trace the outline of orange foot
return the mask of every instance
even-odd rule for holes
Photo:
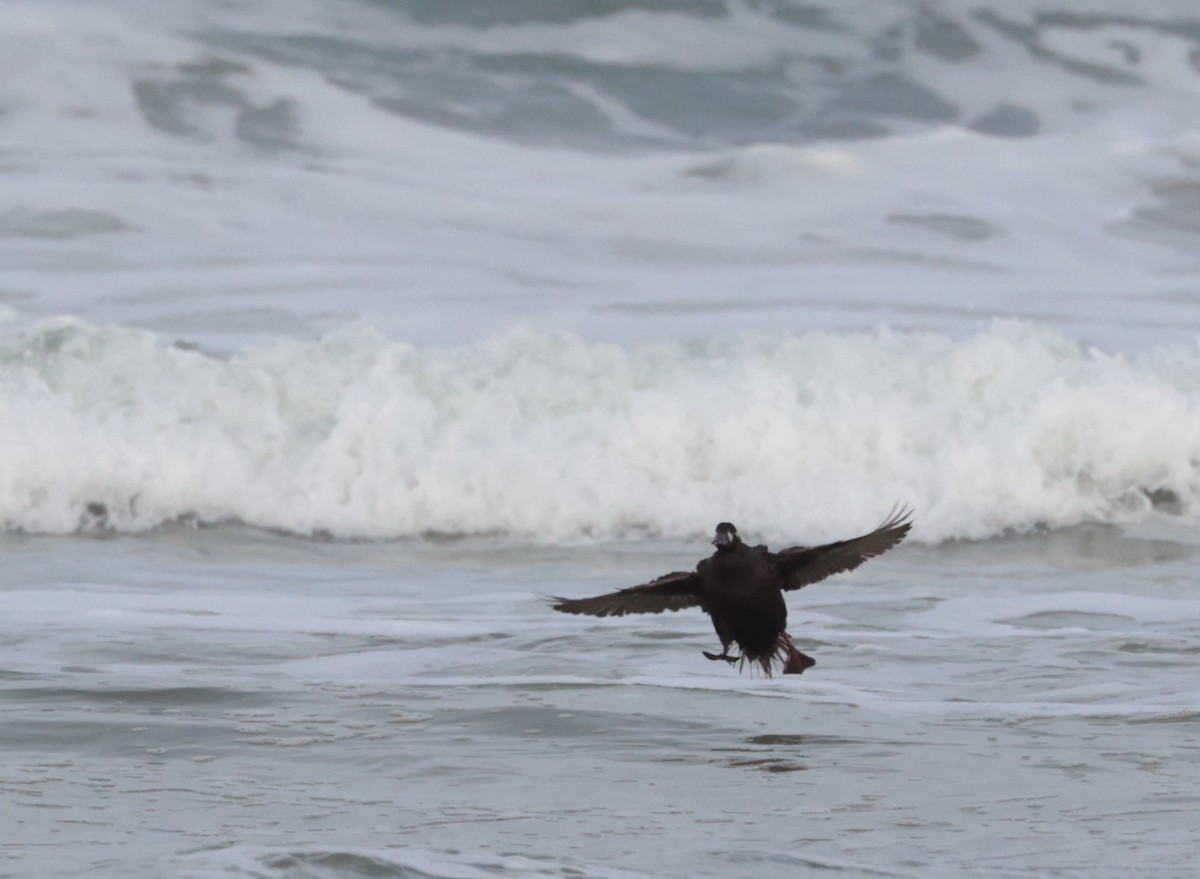
[[[783,669],[783,674],[801,674],[808,668],[816,664],[815,660],[807,655],[802,653],[793,646],[789,644],[788,654]]]

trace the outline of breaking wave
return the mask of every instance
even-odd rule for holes
[[[181,520],[202,523],[231,521],[302,534],[379,539],[426,534],[496,534],[550,542],[642,535],[693,536],[728,518],[766,539],[801,534],[821,538],[872,525],[898,500],[918,510],[916,539],[986,538],[1006,531],[1136,519],[1155,507],[1189,517],[1200,502],[1200,350],[1159,349],[1135,358],[1107,355],[1037,326],[1004,322],[970,338],[895,332],[761,336],[627,348],[521,328],[461,348],[421,349],[363,329],[345,330],[311,341],[275,341],[223,358],[135,329],[56,320],[0,337],[0,525],[7,530],[60,533],[100,528],[134,532]]]

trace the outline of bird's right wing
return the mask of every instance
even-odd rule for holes
[[[695,572],[673,572],[645,584],[590,598],[570,599],[554,596],[547,597],[554,609],[567,613],[592,615],[597,617],[618,616],[635,613],[660,613],[664,611],[674,611],[700,605],[699,578]]]
[[[898,506],[877,529],[860,537],[814,547],[794,547],[783,550],[776,555],[776,564],[785,581],[784,590],[795,590],[819,581],[831,575],[855,569],[864,562],[891,549],[907,535],[912,526],[912,511]]]

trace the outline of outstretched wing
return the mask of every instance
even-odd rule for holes
[[[700,605],[699,582],[696,572],[673,572],[645,584],[590,598],[570,599],[554,596],[547,597],[554,609],[571,614],[585,614],[599,617],[618,616],[635,613],[662,613]]]
[[[886,520],[876,530],[859,537],[815,547],[792,547],[776,554],[776,562],[786,590],[795,590],[842,572],[853,570],[867,560],[883,553],[895,546],[906,536],[912,526],[910,509],[899,507],[893,509]]]

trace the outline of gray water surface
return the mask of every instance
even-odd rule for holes
[[[1200,836],[1194,817],[1200,773],[1200,703],[1194,685],[1200,615],[1189,575],[1194,548],[1171,540],[1130,538],[1105,528],[930,549],[913,545],[791,597],[793,635],[819,664],[802,677],[753,678],[702,658],[716,640],[700,613],[588,621],[551,613],[533,593],[592,594],[688,563],[697,549],[673,542],[542,549],[482,540],[369,544],[321,543],[233,528],[177,529],[144,536],[107,539],[5,537],[2,580],[6,613],[0,674],[0,781],[7,804],[0,876],[754,876],[773,869],[852,876],[1073,876],[1184,875]]]

